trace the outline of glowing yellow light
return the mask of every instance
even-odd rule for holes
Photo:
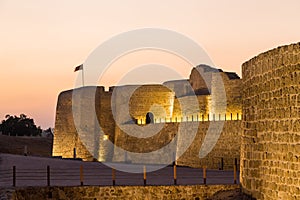
[[[104,142],[105,141],[109,139],[109,135],[105,134],[103,137]]]

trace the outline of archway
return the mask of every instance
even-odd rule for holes
[[[152,112],[148,112],[146,115],[146,124],[154,123],[154,116]]]

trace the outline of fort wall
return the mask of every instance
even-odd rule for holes
[[[164,85],[134,85],[111,87],[109,92],[105,92],[103,87],[83,87],[61,93],[58,99],[53,152],[53,156],[61,156],[65,158],[73,157],[73,149],[76,148],[76,156],[85,160],[111,161],[170,164],[176,155],[178,165],[197,167],[207,166],[209,168],[218,169],[223,158],[223,167],[227,169],[232,168],[235,158],[239,159],[239,152],[241,124],[238,115],[239,109],[229,109],[221,113],[219,108],[224,105],[235,103],[239,106],[240,99],[238,93],[240,79],[230,79],[228,75],[216,69],[205,66],[204,73],[209,77],[211,94],[192,95],[188,93],[176,98],[176,92],[165,86],[170,85],[181,89],[186,86],[187,80],[169,82]],[[200,148],[209,129],[216,134],[209,137],[216,138],[224,123],[225,125],[219,140],[207,158],[199,159]],[[146,161],[142,156],[135,161],[131,157],[130,152],[147,153],[158,150],[162,151],[153,157],[148,156]],[[146,115],[150,112],[154,115],[153,124],[146,125]],[[183,147],[192,144],[186,152],[182,152]],[[220,82],[224,82],[222,96],[220,90]],[[228,96],[229,103],[225,102],[223,96]],[[212,101],[212,97],[222,99],[218,101]],[[200,89],[205,89],[206,85],[202,85]],[[231,114],[226,111],[238,112]],[[198,81],[195,77],[194,84]],[[191,133],[195,133],[195,139]]]
[[[212,77],[214,73],[222,71],[223,70],[219,70],[206,65],[200,65],[195,67],[194,67],[191,72],[189,79],[190,84],[192,88],[195,92],[197,94],[208,94],[211,90],[212,81]]]
[[[223,169],[232,169],[236,158],[239,162],[240,152],[240,143],[241,121],[236,121],[216,122],[203,121],[205,122],[185,122],[177,123],[155,124],[146,125],[152,130],[159,129],[158,133],[151,137],[147,138],[139,138],[131,136],[127,133],[136,132],[139,126],[128,125],[126,133],[117,127],[115,145],[124,150],[116,149],[114,151],[114,161],[121,162],[144,163],[171,164],[171,163],[176,155],[177,165],[184,166],[195,167],[199,168],[205,166],[211,169],[216,169],[220,168],[222,159],[223,161]],[[209,127],[213,123],[216,125],[216,129],[220,126],[224,126],[216,145],[210,144],[214,146],[212,151],[204,158],[200,159],[199,156],[200,148],[208,131]],[[148,156],[142,155],[133,160],[128,152],[145,153],[158,150],[169,144],[173,140],[175,140],[173,144],[160,153],[150,157]],[[195,138],[191,138],[192,132],[196,130]],[[217,132],[218,130],[212,130],[212,132]],[[183,148],[187,145],[188,148]],[[164,126],[162,127],[156,127],[158,126]],[[214,135],[209,137],[215,137]],[[141,131],[139,133],[143,134]]]
[[[221,76],[224,84],[226,97],[227,104],[226,113],[237,113],[241,114],[242,112],[242,93],[241,95],[242,87],[242,79],[238,78],[231,78],[228,74],[223,72],[224,73],[220,73]],[[216,99],[219,99],[217,96]],[[227,118],[229,117],[228,115]]]
[[[177,157],[177,164],[183,166],[188,166],[193,167],[200,168],[204,166],[211,169],[217,169],[221,168],[222,162],[223,159],[223,169],[233,169],[235,162],[236,158],[238,162],[237,164],[239,167],[240,147],[241,125],[240,119],[235,121],[210,121],[199,122],[199,125],[197,133],[194,139],[188,149],[179,157]],[[199,153],[204,140],[208,133],[209,132],[214,134],[209,136],[211,138],[215,137],[219,131],[218,127],[222,127],[219,137],[216,144],[212,142],[208,143],[208,145],[213,145],[212,151],[203,158],[199,158]],[[189,138],[191,126],[197,126],[197,122],[186,122],[183,127],[181,135],[177,142],[177,147],[180,151],[181,146],[188,141],[188,136]],[[208,131],[209,128],[214,130]]]
[[[55,130],[55,134],[53,140],[53,151],[52,156],[61,156],[65,158],[73,158],[73,147],[79,149],[78,156],[86,158],[91,156],[89,154],[86,150],[84,146],[78,144],[78,137],[76,129],[74,123],[72,112],[72,90],[61,92],[58,98],[57,106],[56,111]]]
[[[172,120],[173,122],[190,121],[199,121],[203,118],[208,121],[209,107],[211,99],[210,95],[202,95],[200,96],[185,96],[178,98],[177,97],[174,101],[174,106]]]
[[[118,87],[117,93],[118,103],[116,103],[117,109],[116,115],[120,115],[124,116],[123,107],[129,106],[129,112],[132,118],[137,119],[139,124],[145,124],[146,118],[146,113],[151,112],[154,116],[154,121],[161,119],[169,119],[172,117],[174,105],[174,101],[175,95],[173,91],[166,87],[162,85],[145,85],[141,86],[133,86],[136,88],[132,94],[129,99],[122,96],[126,95],[130,95],[127,89],[129,86]],[[120,120],[119,123],[125,123],[127,120]]]
[[[176,146],[177,142],[175,138],[178,131],[178,123],[160,123],[158,124],[149,124],[144,126],[132,125],[126,125],[122,127],[123,129],[116,127],[116,135],[115,144],[117,148],[114,149],[114,161],[119,162],[141,163],[170,164],[172,162],[176,152]],[[147,153],[155,151],[159,151],[161,152],[147,156]],[[134,133],[141,134],[136,137],[129,134]],[[148,137],[144,136],[150,133],[152,136]],[[144,153],[139,155],[135,153]],[[167,147],[162,150],[166,145]],[[133,151],[133,154],[129,153]]]
[[[181,79],[183,80],[177,80],[167,81],[162,84],[167,87],[173,91],[175,92],[175,96],[178,98],[184,96],[190,92],[191,92],[191,88],[189,80],[185,79]]]
[[[72,91],[61,92],[58,100],[56,121],[53,154],[55,156],[62,156],[66,158],[73,157],[73,148],[77,149],[77,156],[86,160],[91,160],[96,159],[100,161],[118,161],[133,162],[130,157],[130,154],[126,155],[122,149],[132,152],[136,152],[145,153],[160,149],[171,142],[175,137],[178,132],[179,126],[181,126],[180,133],[172,145],[165,149],[165,151],[157,155],[159,157],[152,157],[142,161],[142,157],[137,161],[145,163],[153,163],[153,161],[161,161],[161,164],[169,164],[172,159],[176,156],[178,165],[197,167],[208,166],[206,167],[216,169],[220,167],[221,158],[223,158],[224,164],[224,169],[232,168],[235,158],[239,158],[239,152],[241,124],[240,121],[224,121],[224,128],[216,145],[206,158],[200,160],[199,155],[200,147],[209,127],[210,123],[220,123],[218,122],[200,121],[196,122],[196,115],[193,121],[178,123],[161,123],[144,125],[130,124],[122,124],[120,127],[115,125],[111,109],[111,93],[105,92],[101,87],[97,87],[97,92],[93,94],[96,100],[95,103],[98,121],[94,120],[89,121],[87,116],[84,123],[88,124],[92,127],[96,127],[96,123],[100,123],[102,131],[108,138],[105,140],[99,136],[90,135],[96,131],[96,128],[83,129],[85,133],[78,135],[74,122],[72,111]],[[78,89],[83,102],[85,107],[89,107],[86,101],[92,102],[94,100],[86,100],[90,96],[88,91],[82,92],[87,89]],[[191,145],[183,155],[179,156],[179,148],[190,140],[194,140]],[[143,131],[149,134],[149,130],[153,132],[153,136],[141,139],[139,135],[131,136],[130,133],[137,133],[144,134]],[[190,138],[191,132],[196,129],[197,133],[195,138]],[[83,119],[85,115],[90,115],[86,110],[80,112]],[[113,147],[108,143],[114,143],[119,149]],[[87,143],[82,143],[89,139],[93,143]],[[95,143],[99,142],[98,147]],[[206,97],[201,98],[206,99]]]
[[[243,129],[241,151],[241,182],[244,192],[249,194],[258,199],[300,199],[300,43],[279,47],[261,54],[242,64],[243,82]]]
[[[55,132],[53,144],[53,156],[61,156],[64,158],[73,158],[74,154],[74,147],[76,150],[76,157],[91,161],[95,159],[100,161],[112,159],[112,154],[107,154],[108,152],[112,152],[111,147],[103,145],[104,135],[113,142],[114,140],[114,130],[115,128],[114,121],[111,110],[111,95],[109,92],[105,92],[103,87],[85,87],[84,88],[80,88],[63,92],[59,95],[58,99],[55,124]],[[96,112],[96,116],[91,115],[92,112]],[[74,100],[77,102],[73,104]]]

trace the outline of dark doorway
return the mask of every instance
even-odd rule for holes
[[[154,116],[152,112],[148,112],[146,115],[146,124],[154,123]]]

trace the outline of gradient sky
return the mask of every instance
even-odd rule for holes
[[[217,67],[229,71],[234,71],[241,75],[240,68],[241,64],[259,53],[275,47],[300,41],[300,0],[293,0],[281,1],[277,0],[251,1],[229,0],[191,0],[187,1],[175,0],[153,0],[149,1],[137,0],[113,0],[97,1],[51,0],[47,1],[31,0],[0,0],[0,58],[1,74],[0,119],[4,119],[5,114],[17,115],[24,113],[35,119],[36,123],[44,128],[54,127],[55,112],[58,93],[62,91],[73,88],[77,73],[73,73],[74,67],[82,63],[97,46],[114,35],[134,29],[149,27],[170,29],[183,34],[191,38],[204,48]],[[117,66],[125,68],[131,65],[120,62],[114,68],[103,83],[107,86],[112,84],[121,77],[111,75],[120,71]],[[191,69],[187,68],[182,74],[188,75]]]

